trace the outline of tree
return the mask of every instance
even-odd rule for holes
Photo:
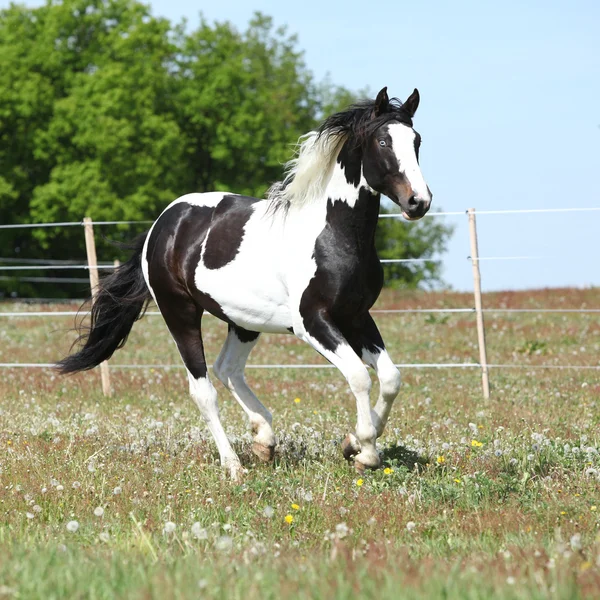
[[[401,217],[379,218],[376,236],[376,246],[380,259],[411,259],[425,259],[438,256],[445,250],[448,241],[453,232],[453,228],[440,222],[434,218],[425,218],[417,223],[407,224]],[[441,266],[439,262],[432,260],[424,260],[423,262],[397,263],[384,263],[384,280],[387,287],[413,289],[419,287],[431,287],[441,283]],[[388,209],[383,202],[380,214],[393,214],[399,211]]]
[[[96,220],[152,220],[173,198],[191,191],[228,190],[261,197],[270,184],[282,177],[282,168],[299,136],[315,127],[322,117],[348,105],[356,94],[327,80],[317,83],[305,64],[295,37],[282,28],[275,28],[271,19],[257,13],[243,32],[226,22],[210,24],[204,20],[190,33],[184,24],[174,27],[167,20],[153,17],[146,6],[134,0],[50,0],[44,7],[30,9],[16,4],[0,12],[0,223],[79,221],[86,215]],[[82,261],[85,254],[81,228],[3,230],[0,239],[0,257],[71,259]],[[0,290],[53,295],[81,295],[81,289],[31,287],[0,281]],[[396,279],[406,275],[412,283],[432,277],[434,270],[426,270],[418,278],[414,272],[391,269]],[[99,257],[110,258],[123,256],[97,236]],[[123,240],[134,236],[131,228],[110,229],[110,237]],[[420,252],[419,235],[407,238],[409,252]],[[384,232],[395,224],[383,224]]]

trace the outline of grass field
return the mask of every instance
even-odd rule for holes
[[[355,421],[354,402],[341,375],[333,370],[252,370],[247,373],[251,386],[273,413],[278,446],[274,465],[256,464],[250,451],[251,440],[240,409],[219,383],[221,417],[248,471],[239,485],[223,477],[215,448],[188,393],[182,369],[112,370],[114,398],[102,397],[98,372],[64,378],[42,369],[1,369],[0,374],[0,598],[307,598],[597,598],[600,594],[600,370],[536,370],[535,365],[600,365],[600,319],[597,314],[502,314],[486,315],[489,362],[519,364],[522,369],[491,371],[492,400],[482,400],[480,374],[474,369],[403,369],[403,386],[381,443],[385,469],[359,476],[342,459],[339,443]],[[422,363],[479,361],[473,315],[380,314],[375,316],[394,361]],[[69,350],[71,318],[0,318],[0,362],[53,362]],[[161,318],[148,317],[136,325],[127,345],[114,356],[113,363],[181,364]],[[488,294],[483,305],[498,308],[599,308],[598,289]],[[323,360],[292,336],[265,336],[251,356],[250,363],[317,363]],[[470,306],[473,298],[459,293],[385,293],[378,308],[412,308]],[[226,329],[214,319],[206,317],[204,338],[208,357],[214,361]],[[73,306],[4,306],[0,310],[65,310]]]

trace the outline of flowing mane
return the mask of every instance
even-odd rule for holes
[[[274,209],[287,208],[292,204],[303,205],[322,196],[331,177],[339,152],[346,141],[350,141],[354,145],[359,146],[386,121],[398,121],[412,127],[412,118],[402,107],[402,103],[396,97],[389,102],[386,112],[374,117],[375,100],[360,101],[343,111],[334,114],[327,118],[316,131],[312,131],[300,137],[296,146],[295,156],[284,165],[284,179],[273,184],[266,194]]]

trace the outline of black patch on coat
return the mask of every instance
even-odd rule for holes
[[[355,145],[348,139],[344,144],[337,158],[337,162],[344,171],[347,182],[357,188],[360,182],[362,169],[361,164],[361,148]]]
[[[175,205],[160,216],[153,228],[148,243],[147,257],[149,281],[159,308],[182,356],[184,363],[194,378],[205,378],[207,372],[205,355],[200,332],[201,320],[204,308],[215,308],[198,303],[193,296],[193,274],[200,255],[201,246],[211,219],[214,208],[192,205],[182,202]]]
[[[234,332],[236,336],[241,342],[246,343],[253,342],[259,337],[260,333],[248,330],[236,325],[230,324],[228,330]]]
[[[351,207],[345,202],[328,200],[326,225],[316,240],[313,255],[317,266],[315,274],[303,294],[300,303],[300,312],[307,332],[321,343],[327,350],[334,351],[344,340],[339,333],[353,330],[365,320],[369,310],[379,296],[383,283],[383,272],[375,247],[375,231],[379,212],[380,196],[372,194],[362,187],[355,205]]]
[[[257,200],[249,197],[230,195],[226,195],[214,210],[203,257],[203,263],[207,269],[218,269],[223,267],[234,260],[239,250],[244,234],[244,227],[253,213],[253,205]]]

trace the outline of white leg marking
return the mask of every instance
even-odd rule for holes
[[[217,393],[213,385],[207,377],[196,379],[188,372],[188,377],[191,395],[200,410],[215,441],[219,452],[222,466],[229,470],[233,480],[237,479],[241,473],[241,465],[238,457],[234,451],[227,437],[220,421],[217,400]]]
[[[373,353],[367,350],[363,350],[362,355],[363,361],[376,370],[380,385],[379,396],[375,406],[372,411],[372,418],[377,431],[377,437],[381,436],[386,424],[393,404],[399,392],[401,384],[401,378],[400,373],[393,363],[386,350],[377,353]]]
[[[379,466],[380,461],[376,446],[377,431],[373,421],[370,405],[370,393],[372,385],[371,379],[366,367],[348,343],[341,343],[334,352],[327,350],[315,339],[306,332],[301,337],[312,346],[340,370],[346,379],[356,399],[357,413],[356,435],[361,447],[361,452],[355,457],[355,461],[366,467],[375,468]]]
[[[272,428],[272,416],[268,409],[261,403],[246,383],[244,375],[244,368],[250,353],[258,339],[251,342],[242,342],[233,331],[229,331],[226,341],[214,366],[214,372],[216,376],[230,391],[247,415],[255,435],[254,442],[272,449],[276,443]]]

